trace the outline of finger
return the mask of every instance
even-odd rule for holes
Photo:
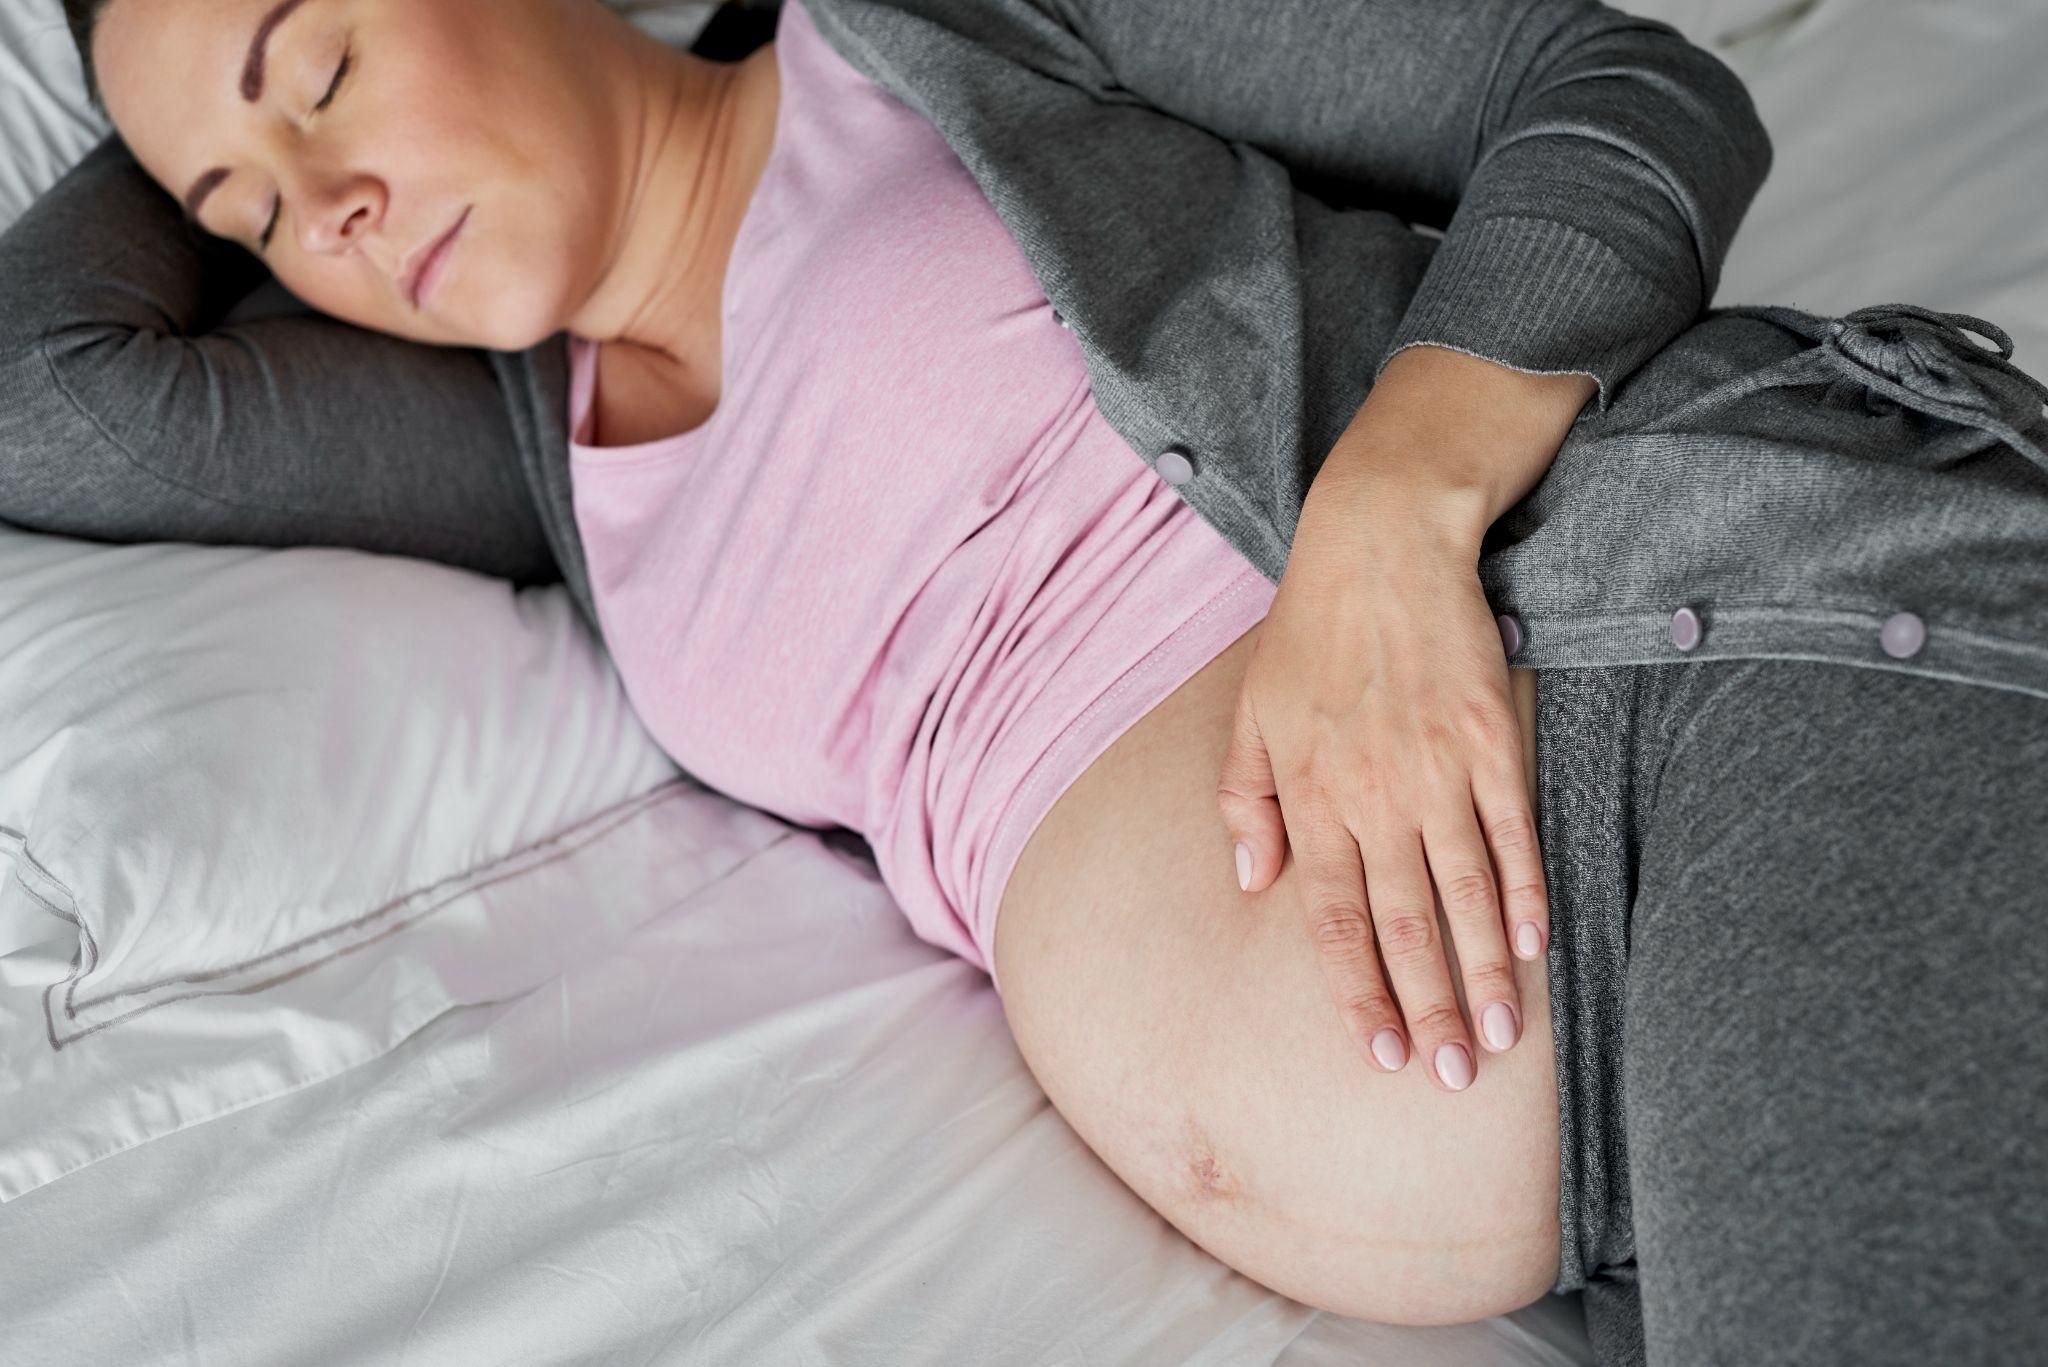
[[[1423,828],[1424,851],[1456,950],[1471,1026],[1490,1050],[1503,1053],[1514,1045],[1521,1033],[1521,1009],[1494,881],[1492,864],[1470,795],[1445,807]]]
[[[1248,892],[1264,891],[1277,877],[1288,849],[1288,837],[1269,752],[1253,709],[1250,687],[1240,686],[1231,737],[1219,773],[1217,796],[1222,819],[1232,841],[1233,873],[1242,889]]]
[[[1380,969],[1372,927],[1367,916],[1363,873],[1355,843],[1347,826],[1326,803],[1298,796],[1285,808],[1308,931],[1345,1029],[1372,1065],[1388,1073],[1401,1071],[1409,1057],[1399,1015]]]
[[[1511,774],[1481,772],[1474,775],[1474,798],[1482,828],[1491,851],[1503,905],[1503,921],[1516,955],[1525,960],[1542,959],[1549,937],[1547,893],[1538,829],[1517,758]]]
[[[1470,1085],[1475,1073],[1475,1057],[1454,993],[1439,928],[1419,830],[1411,824],[1391,818],[1370,823],[1364,851],[1368,909],[1380,953],[1418,1056],[1429,1062],[1428,1074],[1446,1091],[1459,1091]]]

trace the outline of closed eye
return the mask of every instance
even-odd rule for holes
[[[352,48],[346,50],[332,82],[326,94],[314,109],[316,113],[326,108],[333,100],[350,68],[352,60]]]

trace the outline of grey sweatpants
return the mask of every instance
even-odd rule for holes
[[[1563,1267],[1556,1290],[1583,1286],[1588,1328],[1601,1364],[1980,1365],[2048,1362],[2048,699],[1841,664],[1773,660],[1549,670],[1537,682],[1540,813],[1552,908],[1551,976],[1560,1091]]]

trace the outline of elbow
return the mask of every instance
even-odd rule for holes
[[[1740,203],[1745,210],[1767,178],[1773,162],[1773,144],[1747,85],[1726,63],[1713,54],[1687,42],[1692,65],[1699,72],[1696,82],[1704,115],[1716,140],[1726,149],[1725,161],[1740,192]]]
[[[1716,150],[1710,161],[1718,186],[1706,198],[1696,231],[1702,251],[1702,304],[1710,304],[1719,287],[1721,265],[1738,230],[1770,172],[1773,160],[1773,144],[1746,85],[1723,61],[1702,49],[1691,47],[1692,62],[1702,73],[1697,86],[1702,100],[1703,143]]]
[[[1747,86],[1731,67],[1667,22],[1618,10],[1596,0],[1531,0],[1505,70],[1519,73],[1508,105],[1520,118],[1566,119],[1636,164],[1650,193],[1661,194],[1694,234],[1703,257],[1715,263],[1767,177],[1773,161],[1773,145]]]
[[[9,326],[0,337],[0,522],[26,530],[65,535],[92,535],[96,531],[81,520],[82,503],[109,483],[106,469],[94,465],[103,448],[95,421],[74,399],[63,357],[55,354],[47,339],[29,330]]]
[[[1630,15],[1623,21],[1645,39],[1645,54],[1654,53],[1655,78],[1680,107],[1673,113],[1685,137],[1708,159],[1744,210],[1767,178],[1773,159],[1773,145],[1747,85],[1727,63],[1665,22]]]
[[[1727,63],[1664,22],[1597,7],[1608,25],[1607,72],[1623,51],[1629,55],[1625,65],[1644,93],[1640,114],[1656,126],[1642,131],[1638,146],[1671,191],[1676,209],[1692,232],[1702,268],[1703,303],[1712,296],[1729,243],[1770,173],[1774,155],[1772,141],[1747,85]]]

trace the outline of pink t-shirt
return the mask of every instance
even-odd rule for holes
[[[931,124],[850,66],[818,34],[800,0],[785,0],[775,39],[781,99],[773,148],[737,233],[723,290],[721,396],[711,419],[687,433],[625,447],[587,445],[597,348],[572,336],[571,457],[575,509],[603,634],[631,701],[650,732],[683,769],[717,790],[801,825],[861,832],[915,933],[990,972],[999,896],[1019,850],[1055,799],[1115,738],[1265,615],[1275,587],[1192,510],[1097,413],[1081,353],[975,180]]]

